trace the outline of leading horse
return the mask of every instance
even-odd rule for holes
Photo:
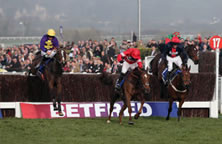
[[[149,93],[150,91],[150,78],[151,76],[145,70],[138,68],[137,68],[128,73],[127,76],[123,79],[125,80],[121,90],[119,91],[115,91],[113,96],[111,96],[110,106],[109,115],[107,122],[108,123],[112,122],[111,121],[111,115],[114,108],[114,104],[119,97],[121,97],[124,103],[120,111],[119,116],[119,121],[121,125],[122,123],[122,118],[124,110],[128,107],[129,119],[128,124],[134,124],[132,121],[132,117],[131,115],[132,111],[131,104],[131,100],[135,98],[139,99],[141,103],[141,105],[138,112],[134,117],[137,120],[142,112],[143,105],[145,101],[145,94],[143,93]],[[122,93],[122,98],[121,96]]]
[[[43,71],[44,78],[43,83],[45,83],[49,89],[49,93],[51,98],[52,98],[54,110],[58,110],[59,115],[62,116],[63,116],[63,114],[61,110],[61,100],[62,86],[62,82],[61,82],[63,70],[63,66],[65,63],[66,59],[66,54],[64,49],[60,48],[55,51],[57,51],[54,57],[50,58],[49,58],[43,62],[44,68],[44,73]],[[42,58],[40,53],[39,51],[36,55],[36,57],[33,61],[33,66],[32,64],[31,69],[29,72],[29,76],[31,72],[34,75],[36,75],[37,69],[36,70],[36,65]]]

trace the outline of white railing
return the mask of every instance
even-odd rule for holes
[[[37,36],[33,36],[31,37],[0,37],[0,40],[28,40],[41,39],[41,37]]]
[[[15,117],[20,118],[22,117],[20,105],[20,102],[0,102],[0,109],[15,109]]]

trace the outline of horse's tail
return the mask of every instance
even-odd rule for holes
[[[106,85],[112,85],[113,84],[113,80],[111,76],[106,72],[102,72],[101,76],[100,77],[101,82]]]

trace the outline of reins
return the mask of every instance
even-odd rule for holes
[[[171,81],[170,82],[171,87],[177,92],[182,93],[188,92],[187,91],[187,89],[183,90],[179,90],[173,85]]]
[[[171,81],[170,79],[170,83],[171,87],[175,90],[174,91],[181,93],[183,93],[187,92],[187,89],[181,90],[177,89],[176,86],[173,85],[172,82],[176,77],[174,77]]]

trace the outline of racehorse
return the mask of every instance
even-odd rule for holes
[[[196,50],[196,45],[189,45],[185,47],[185,50],[188,56],[194,63],[194,64],[198,64],[199,62],[199,53],[197,49]],[[160,53],[156,55],[151,62],[152,72],[153,75],[158,76],[159,69],[157,68],[160,66],[157,66],[161,63],[162,59],[162,54]],[[181,57],[183,62],[184,62],[184,59],[182,55]]]
[[[121,125],[122,123],[122,118],[124,110],[128,107],[129,117],[128,125],[129,124],[133,125],[131,114],[132,112],[132,110],[130,101],[134,98],[138,98],[140,100],[141,104],[141,105],[138,112],[134,117],[137,120],[142,112],[143,105],[145,101],[145,97],[144,92],[147,93],[151,92],[150,91],[150,75],[147,74],[147,71],[143,70],[139,68],[137,68],[128,73],[127,76],[123,79],[125,80],[122,86],[122,90],[119,92],[120,91],[115,91],[114,96],[112,96],[110,103],[110,107],[109,116],[107,122],[108,123],[112,122],[111,121],[111,116],[114,106],[115,101],[120,97],[122,91],[122,99],[124,103],[119,114],[119,121]]]
[[[194,64],[198,64],[199,62],[199,51],[196,47],[196,45],[189,45],[185,47],[185,50],[188,56],[194,63]]]
[[[190,66],[189,68],[186,66],[182,66],[181,70],[178,70],[178,73],[180,74],[175,75],[175,77],[171,80],[167,88],[168,89],[169,103],[168,114],[166,118],[166,120],[169,120],[171,111],[172,111],[172,105],[175,100],[179,101],[179,106],[177,114],[178,118],[178,122],[180,120],[181,114],[181,109],[185,99],[188,94],[188,90],[190,83],[191,85],[190,74]]]
[[[61,48],[57,49],[57,52],[53,58],[50,58],[46,60],[43,64],[45,68],[44,69],[43,76],[44,74],[44,80],[41,80],[48,86],[49,90],[49,93],[52,99],[53,103],[54,110],[58,110],[60,116],[63,116],[63,114],[61,110],[61,100],[62,84],[61,80],[63,71],[63,66],[65,63],[66,59],[66,55],[65,51]],[[36,55],[36,57],[33,61],[33,66],[32,64],[31,69],[29,72],[29,76],[31,72],[34,75],[36,75],[37,69],[36,70],[36,65],[42,59],[41,54],[39,51]]]

